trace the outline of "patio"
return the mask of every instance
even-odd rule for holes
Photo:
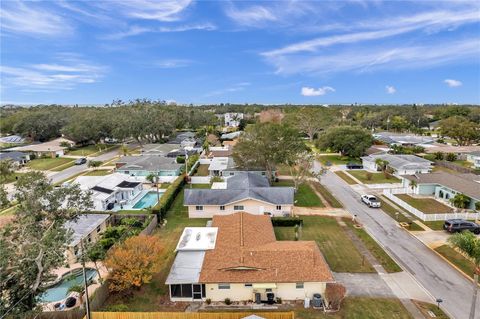
[[[153,189],[144,189],[133,198],[127,201],[120,201],[119,203],[115,203],[112,212],[116,212],[124,210],[137,210],[139,211],[143,209],[155,206],[157,202],[157,191]],[[162,196],[166,189],[159,189],[158,194],[159,192],[158,200]]]

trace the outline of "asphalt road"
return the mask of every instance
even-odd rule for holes
[[[442,307],[454,318],[461,319],[469,318],[473,289],[473,284],[455,269],[449,265],[418,240],[397,226],[395,221],[380,209],[370,209],[360,201],[359,196],[353,189],[334,173],[328,171],[321,179],[321,183],[325,185],[343,204],[347,210],[353,214],[357,214],[357,218],[366,228],[369,232],[396,260],[408,272],[435,298],[443,299]],[[477,313],[475,319],[480,319],[480,301],[477,297]]]

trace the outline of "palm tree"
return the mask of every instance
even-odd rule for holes
[[[474,319],[475,317],[477,295],[478,293],[478,276],[480,273],[480,240],[477,236],[470,232],[464,232],[455,234],[448,239],[451,245],[459,250],[469,257],[473,261],[475,265],[474,276],[474,290],[470,314],[470,319]]]
[[[93,168],[93,170],[95,170],[103,163],[100,161],[90,160],[88,163],[88,167]]]
[[[126,156],[130,153],[130,149],[128,148],[126,144],[122,144],[119,151],[121,155]]]
[[[454,197],[450,199],[450,203],[455,207],[461,209],[462,209],[466,208],[469,203],[471,199],[467,196],[463,194],[459,193],[457,193]]]
[[[418,184],[415,180],[411,180],[409,184],[411,189],[412,189],[412,193],[418,185]]]

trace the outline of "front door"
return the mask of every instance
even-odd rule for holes
[[[202,299],[202,285],[200,284],[193,284],[193,298],[194,300],[198,300]]]

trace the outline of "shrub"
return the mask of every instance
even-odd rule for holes
[[[303,219],[292,217],[273,217],[275,218],[271,218],[272,224],[273,226],[282,227],[292,227],[298,225],[303,225]]]
[[[127,312],[129,311],[129,307],[127,305],[123,304],[119,304],[115,305],[112,305],[107,308],[108,311],[113,312]]]
[[[230,299],[231,298],[225,298],[224,302],[225,302],[226,305],[230,305],[232,303]]]
[[[456,160],[457,159],[457,155],[453,153],[449,153],[447,154],[445,159],[448,161],[452,162]]]
[[[365,178],[369,181],[372,180],[373,176],[374,175],[370,172],[366,172],[365,174]]]
[[[225,180],[221,177],[219,176],[215,176],[211,178],[210,182],[211,184],[217,182],[222,182]]]
[[[185,175],[180,175],[167,189],[162,196],[157,204],[153,207],[152,212],[156,214],[160,214],[159,219],[160,220],[164,218],[165,214],[172,204],[174,200],[177,195],[182,189],[185,183]]]
[[[437,160],[443,160],[444,158],[444,153],[442,152],[435,152],[434,155],[434,159]]]
[[[276,299],[276,303],[278,304],[282,304],[282,298],[278,297]]]
[[[325,296],[329,304],[329,308],[333,309],[334,310],[338,310],[340,307],[342,301],[345,297],[346,293],[346,289],[343,285],[336,283],[327,283],[325,292]]]
[[[177,156],[176,161],[178,164],[184,164],[185,162],[185,156]]]
[[[212,299],[208,298],[205,300],[207,305],[210,305],[211,304],[211,300]]]

